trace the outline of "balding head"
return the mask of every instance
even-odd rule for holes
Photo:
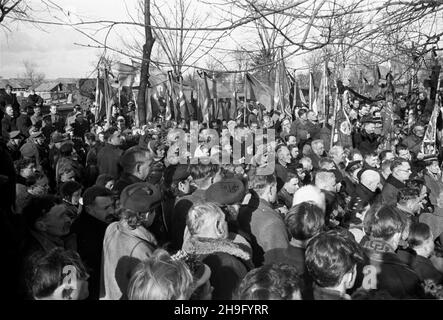
[[[377,172],[373,170],[365,170],[362,174],[360,179],[360,183],[367,188],[373,192],[380,186],[381,179],[380,178],[380,174]]]
[[[301,203],[306,202],[312,201],[313,202],[320,208],[321,208],[324,213],[326,209],[326,203],[325,196],[318,187],[311,185],[307,185],[302,187],[296,191],[293,197],[293,206],[295,206]]]

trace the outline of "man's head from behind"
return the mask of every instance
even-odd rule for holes
[[[306,250],[306,266],[309,273],[317,285],[323,288],[333,288],[343,293],[354,286],[356,275],[356,269],[357,263],[363,261],[358,245],[352,237],[335,230],[332,230],[327,232],[321,233],[310,241]]]
[[[381,187],[381,180],[380,175],[377,171],[371,170],[365,170],[361,175],[360,179],[360,183],[371,191],[374,192],[379,188]]]
[[[331,171],[318,171],[315,175],[315,185],[322,190],[334,192],[337,192],[337,186],[338,186],[335,173]]]
[[[400,215],[393,206],[381,206],[372,214],[367,213],[367,218],[365,230],[370,236],[372,238],[384,240],[390,244],[394,250],[396,250],[402,235],[405,224]]]
[[[225,219],[225,215],[217,204],[210,202],[202,204],[196,204],[189,210],[186,223],[191,236],[201,237],[213,239],[226,239],[228,235],[228,228],[227,223]]]
[[[301,300],[301,293],[303,290],[303,283],[296,268],[292,266],[284,264],[269,264],[253,270],[247,274],[240,284],[236,295],[239,300]]]
[[[89,276],[82,262],[80,257],[76,252],[69,250],[65,250],[62,248],[55,248],[47,252],[38,252],[31,257],[31,270],[27,279],[27,283],[30,293],[35,300],[82,300],[87,298],[89,293],[87,280]],[[67,278],[70,277],[69,282]]]
[[[302,241],[306,241],[310,239],[315,236],[322,231],[325,221],[323,212],[321,208],[317,206],[314,202],[308,201],[310,202],[303,202],[292,207],[287,214],[285,218],[285,223],[288,230],[293,239]]]
[[[124,173],[132,175],[140,179],[140,180],[144,180],[148,177],[150,170],[150,166],[154,157],[152,152],[149,151],[138,146],[134,146],[124,152],[120,159],[120,164]]]
[[[297,190],[294,195],[293,200],[293,206],[306,202],[312,202],[321,209],[324,214],[326,207],[326,203],[325,196],[318,187],[311,185],[306,185]]]
[[[277,199],[277,181],[274,175],[256,175],[251,175],[249,182],[249,188],[254,190],[258,194],[260,198],[270,203],[274,203]]]

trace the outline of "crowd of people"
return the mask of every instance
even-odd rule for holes
[[[94,111],[78,105],[65,117],[59,113],[58,106],[50,105],[48,114],[43,114],[43,101],[33,93],[26,103],[19,104],[8,87],[0,98],[2,134],[0,146],[1,235],[7,276],[3,291],[16,299],[165,300],[259,300],[404,299],[438,299],[443,297],[443,181],[438,155],[424,155],[421,146],[427,123],[416,122],[409,133],[399,114],[392,127],[396,135],[388,144],[379,114],[384,104],[370,104],[356,100],[348,106],[352,122],[351,145],[342,145],[331,136],[333,121],[321,120],[315,112],[304,107],[296,108],[292,117],[275,111],[268,113],[252,107],[248,115],[241,115],[235,119],[217,119],[208,124],[198,124],[197,148],[187,148],[186,155],[178,145],[180,140],[190,144],[190,123],[167,120],[160,116],[141,128],[135,128],[133,102],[123,108],[115,107],[110,121],[95,118]]]

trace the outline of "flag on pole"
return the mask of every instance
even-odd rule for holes
[[[315,89],[313,75],[312,71],[310,69],[309,74],[309,108],[310,110],[314,110],[316,112],[318,111],[313,109],[313,105],[315,100]]]
[[[437,120],[439,115],[441,111],[440,106],[441,103],[439,94],[436,94],[435,99],[435,103],[433,111],[427,127],[421,147],[421,152],[425,154],[434,154],[438,152],[437,143]],[[437,81],[437,85],[436,92],[440,92],[441,80],[440,82],[441,77],[439,74]]]
[[[179,96],[179,106],[181,117],[181,118],[185,120],[186,123],[190,122],[189,121],[189,112],[185,95],[183,91],[180,91]]]
[[[338,93],[338,88],[337,90],[334,109],[335,109],[334,115],[335,119],[334,124],[334,130],[332,134],[333,139],[332,146],[337,145],[343,146],[345,148],[352,147],[352,137],[351,139],[352,126],[348,116],[344,108],[341,100]],[[345,98],[346,94],[343,95]]]
[[[218,119],[219,108],[218,103],[217,87],[217,83],[215,78],[215,74],[213,72],[212,79],[212,120],[214,120]]]
[[[274,110],[278,110],[283,111],[282,97],[281,86],[280,71],[281,73],[280,67],[280,63],[278,63],[276,67],[275,73],[274,92]],[[279,59],[279,57],[276,58]]]
[[[199,96],[200,103],[199,104],[199,108],[201,111],[201,116],[203,123],[207,123],[209,125],[210,120],[209,115],[209,111],[211,103],[211,99],[209,87],[207,79],[207,73],[203,71],[199,71],[198,74],[203,80],[203,84],[202,84]]]

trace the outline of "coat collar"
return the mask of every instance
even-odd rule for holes
[[[386,183],[390,184],[399,189],[407,187],[405,186],[407,185],[397,179],[391,174],[386,181]]]
[[[117,229],[124,234],[130,237],[145,241],[157,246],[157,242],[155,236],[145,228],[142,226],[138,226],[138,227],[134,229],[130,228],[128,224],[125,220],[122,220],[118,222],[118,224]]]
[[[182,249],[187,252],[199,255],[207,255],[212,254],[218,252],[223,252],[244,260],[247,261],[251,259],[250,254],[244,250],[237,244],[228,239],[216,239],[204,238],[193,236],[187,241],[183,244]]]

